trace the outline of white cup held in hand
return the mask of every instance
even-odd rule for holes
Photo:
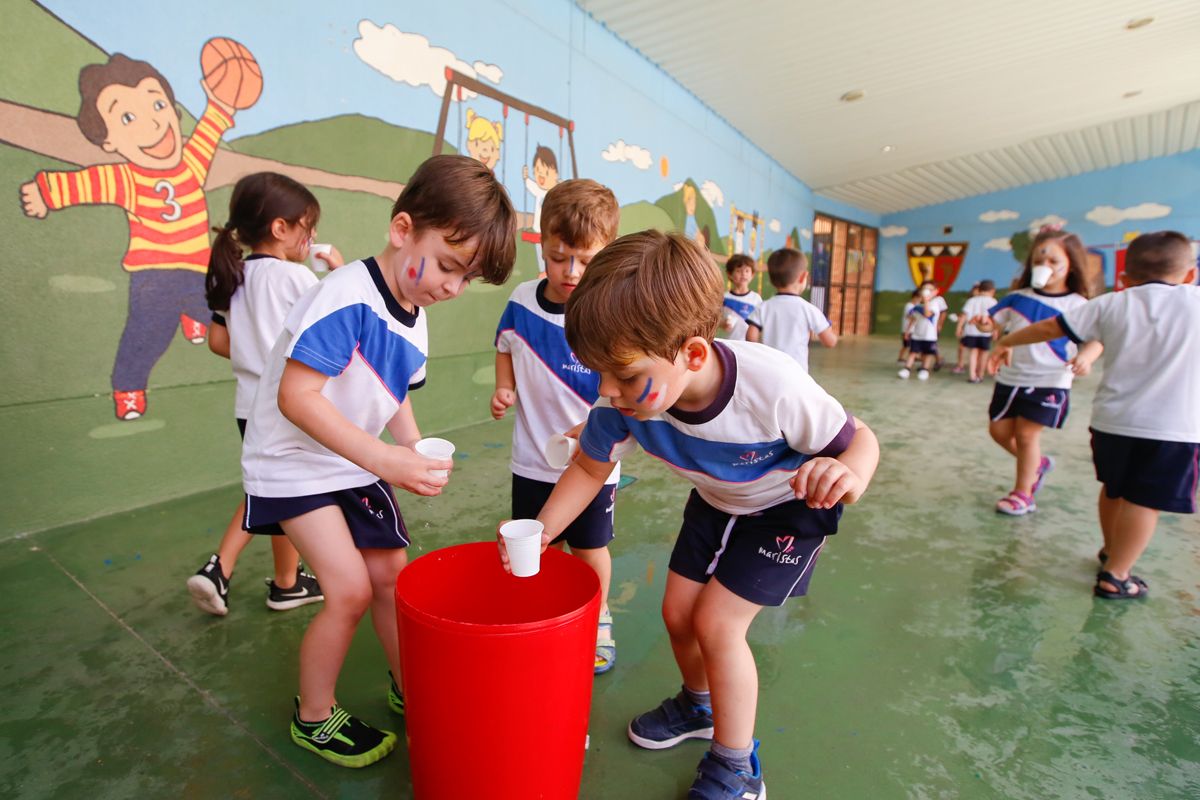
[[[318,257],[318,254],[330,255],[332,248],[332,244],[318,243],[312,243],[309,249],[309,261],[312,269],[316,272],[323,272],[328,271],[329,267],[328,263],[323,259]]]
[[[504,540],[509,560],[509,564],[512,574],[517,577],[530,577],[539,573],[542,538],[544,525],[536,520],[522,519],[509,521],[500,527],[500,533]]]
[[[443,460],[451,459],[455,450],[455,445],[447,440],[435,437],[430,437],[419,440],[414,449],[419,454],[428,458]],[[430,470],[430,474],[440,477],[448,477],[449,470]]]
[[[549,439],[544,448],[544,456],[551,467],[557,469],[563,469],[569,466],[579,448],[578,440],[558,433]]]

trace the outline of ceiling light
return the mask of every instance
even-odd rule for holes
[[[881,148],[881,152],[888,153],[892,152],[895,148],[891,145],[885,145]]]
[[[861,100],[865,95],[865,91],[860,89],[852,90],[845,93],[840,97],[840,101],[849,103]]]
[[[1122,97],[1125,99],[1130,99],[1138,96],[1142,94],[1142,90],[1131,90],[1123,93]]]
[[[1129,30],[1135,30],[1146,26],[1150,24],[1154,21],[1154,17],[1144,17],[1140,18],[1132,19],[1126,23],[1125,27]]]

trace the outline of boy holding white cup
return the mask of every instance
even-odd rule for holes
[[[612,191],[593,180],[571,180],[557,184],[546,195],[542,206],[541,221],[545,278],[528,281],[516,287],[501,317],[496,338],[496,387],[491,404],[492,417],[501,419],[520,394],[512,447],[512,517],[516,520],[535,519],[570,460],[569,447],[556,440],[565,432],[575,435],[598,397],[599,377],[576,359],[564,336],[565,305],[594,255],[616,237],[620,211]],[[613,513],[620,466],[616,466],[583,513],[556,538],[555,546],[570,545],[570,552],[593,568],[601,583],[601,610],[594,667],[596,675],[608,671],[615,663],[615,642],[612,637],[612,617],[607,604],[612,569],[608,543],[613,539]]]

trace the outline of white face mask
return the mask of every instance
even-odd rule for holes
[[[1036,289],[1040,289],[1045,287],[1053,275],[1053,268],[1047,265],[1040,264],[1033,266],[1031,273],[1031,286]]]

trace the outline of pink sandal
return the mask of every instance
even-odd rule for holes
[[[1022,492],[1014,490],[996,503],[996,512],[1011,516],[1022,516],[1037,510],[1033,497]]]

